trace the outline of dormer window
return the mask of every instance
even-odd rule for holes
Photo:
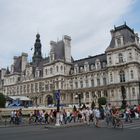
[[[102,65],[104,69],[106,66],[106,62],[103,62]]]
[[[99,59],[97,59],[95,63],[96,63],[96,69],[100,69],[101,68],[101,64]]]
[[[74,68],[74,72],[75,74],[79,72],[78,64],[75,64]]]
[[[80,72],[83,72],[84,68],[83,70],[83,67],[80,67]]]
[[[87,71],[89,70],[89,67],[88,62],[85,62],[84,66],[84,70]]]
[[[123,45],[123,37],[121,36],[117,36],[115,40],[115,43],[117,47],[121,47],[119,46]]]
[[[95,69],[95,65],[93,64],[91,64],[90,68],[91,66],[91,70],[94,70]]]
[[[121,46],[121,39],[119,38],[115,39],[117,40],[117,46]]]

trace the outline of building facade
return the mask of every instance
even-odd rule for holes
[[[90,56],[79,60],[73,60],[71,53],[71,37],[65,35],[61,41],[50,41],[50,47],[51,45],[49,56],[44,58],[42,56],[42,48],[39,34],[36,35],[36,40],[34,46],[34,53],[32,59],[32,63],[27,61],[28,53],[22,53],[21,56],[15,56],[14,61],[10,69],[0,69],[0,87],[2,92],[6,95],[11,96],[18,95],[26,96],[32,99],[34,105],[41,105],[46,106],[55,102],[55,93],[59,88],[61,92],[61,103],[69,105],[70,104],[75,104],[79,103],[79,99],[76,97],[80,97],[81,103],[91,104],[93,100],[96,104],[99,97],[106,97],[108,102],[112,103],[114,105],[121,105],[124,95],[128,104],[132,104],[132,105],[140,103],[140,47],[138,34],[134,32],[131,28],[125,24],[111,29],[111,40],[109,46],[106,48],[105,53],[94,56]]]

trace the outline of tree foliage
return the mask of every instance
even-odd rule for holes
[[[104,105],[108,102],[107,101],[105,97],[100,97],[98,100],[98,104],[100,105]]]
[[[5,96],[1,93],[0,94],[0,108],[4,108],[5,106],[6,100]]]

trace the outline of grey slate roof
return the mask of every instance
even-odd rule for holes
[[[135,34],[133,30],[125,24],[117,27],[114,27],[114,30],[111,30],[112,36],[112,37],[109,47],[107,49],[116,47],[115,46],[115,36],[116,32],[119,32],[122,37],[123,35],[123,40],[125,45],[126,44],[130,42],[133,43],[135,40]]]
[[[74,61],[74,65],[77,64],[78,64],[79,67],[84,67],[85,62],[88,62],[89,65],[93,65],[91,64],[95,65],[95,61],[98,59],[99,59],[101,63],[101,67],[103,67],[103,62],[106,63],[107,63],[107,60],[105,52],[104,54],[97,55],[95,56],[91,56],[87,58],[82,59]]]

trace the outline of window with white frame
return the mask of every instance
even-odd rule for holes
[[[100,62],[97,62],[97,69],[100,69],[101,67]]]
[[[83,88],[83,81],[80,81],[80,87]]]
[[[53,74],[53,68],[50,68],[50,74]]]
[[[111,95],[112,99],[114,96],[114,92],[115,91],[111,90]]]
[[[93,64],[92,63],[90,67],[92,71],[93,70],[95,69],[95,65]]]
[[[57,65],[56,67],[56,71],[58,72],[59,71],[59,67]]]
[[[47,76],[48,72],[47,69],[45,69],[45,73]]]
[[[110,75],[110,82],[113,82],[113,76],[111,72]]]
[[[112,59],[110,55],[109,58],[109,64],[112,64]]]
[[[60,67],[61,71],[63,70],[63,66]]]
[[[89,87],[88,79],[86,79],[85,83],[86,81],[86,87]]]
[[[103,77],[103,85],[106,85],[107,83],[106,79],[107,78]]]
[[[117,46],[121,46],[121,38],[119,36],[117,39],[116,37]]]
[[[125,82],[125,73],[122,69],[119,74],[120,76],[120,82]]]
[[[97,86],[100,86],[100,80],[101,79],[97,78]]]
[[[75,88],[78,88],[78,82],[75,82]]]
[[[133,53],[129,52],[129,59],[132,60],[132,54]]]
[[[91,87],[94,87],[94,79],[91,79]]]
[[[132,91],[132,96],[135,97],[136,96],[135,89],[133,86]]]
[[[88,100],[89,96],[89,93],[87,91],[86,93],[86,97]]]
[[[123,54],[121,53],[118,54],[119,59],[119,63],[123,63]]]
[[[131,79],[134,79],[134,75],[133,70],[130,71]]]

